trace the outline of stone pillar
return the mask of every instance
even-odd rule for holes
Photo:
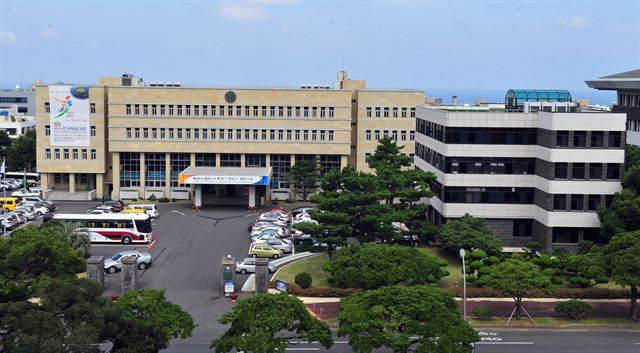
[[[215,166],[217,167],[221,167],[221,158],[220,153],[216,153],[215,156]]]
[[[255,207],[256,205],[256,185],[250,185],[249,188],[249,204],[248,202],[249,207]]]
[[[136,257],[132,256],[128,256],[121,259],[122,264],[121,273],[121,295],[123,295],[130,291],[137,289],[137,278]]]
[[[50,188],[49,179],[49,173],[42,173],[40,178],[41,188],[41,189],[43,192],[49,189]]]
[[[104,278],[105,274],[104,267],[104,257],[100,256],[91,256],[87,261],[87,277],[90,281],[98,283],[104,289],[104,282],[105,282]]]
[[[195,192],[194,205],[197,207],[201,207],[202,205],[202,185],[200,184],[196,184],[195,187]]]
[[[145,159],[145,153],[141,152],[140,152],[139,157],[140,155],[140,183],[139,192],[139,198],[145,198],[145,191],[146,187],[145,186],[146,176],[145,172],[146,168]]]
[[[246,154],[242,153],[241,156],[241,167],[247,167],[246,162]]]
[[[256,273],[255,282],[255,294],[268,293],[269,271],[268,266],[269,260],[265,258],[256,258],[256,262],[255,269]]]
[[[341,156],[340,169],[341,169],[347,166],[348,162],[348,156],[344,155]]]
[[[70,173],[69,176],[69,193],[75,193],[76,191],[76,177],[75,179],[76,174],[74,173]]]
[[[112,173],[113,187],[112,191],[111,198],[115,200],[120,200],[120,157],[119,152],[114,152],[112,155]]]
[[[172,198],[171,197],[171,154],[166,152],[165,157],[165,185],[164,197]]]
[[[101,199],[104,197],[104,174],[102,174],[98,173],[97,175],[96,173],[96,198]]]
[[[289,200],[291,200],[295,202],[297,198],[296,195],[295,185],[290,185],[289,188]],[[296,160],[296,156],[295,154],[291,154],[290,157],[290,165],[291,167],[295,166]]]

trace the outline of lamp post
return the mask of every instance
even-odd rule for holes
[[[466,276],[465,255],[465,251],[464,249],[460,249],[459,254],[462,259],[463,275],[463,318],[466,319],[467,306],[466,289]]]

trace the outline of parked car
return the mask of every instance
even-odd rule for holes
[[[272,248],[280,250],[282,254],[287,253],[291,253],[293,250],[294,245],[291,241],[284,239],[257,239],[253,244],[257,244],[261,243],[266,244],[272,247]]]
[[[107,214],[112,213],[110,210],[104,209],[90,208],[85,211],[86,214]]]
[[[251,237],[261,234],[272,234],[276,236],[281,238],[286,237],[287,233],[283,228],[274,227],[270,227],[268,228],[260,228],[253,231],[250,234]]]
[[[256,221],[256,223],[260,223],[264,222],[268,223],[272,223],[282,227],[285,227],[289,225],[289,221],[281,219],[276,216],[272,216],[268,215],[266,216],[260,215]]]
[[[312,241],[316,240],[315,239],[315,238],[309,234],[296,230],[294,230],[292,234],[291,240],[292,240],[295,245],[299,244],[303,242]]]
[[[256,260],[253,258],[245,258],[241,261],[236,261],[236,272],[239,273],[244,274],[249,273],[253,273],[255,272],[255,268]],[[272,263],[268,263],[268,268],[271,273],[275,272],[275,267]]]
[[[133,204],[126,207],[129,209],[142,209],[152,218],[156,218],[159,216],[159,212],[156,204]]]
[[[6,178],[2,180],[2,183],[8,186],[9,189],[16,189],[21,187],[21,183],[16,180],[17,179],[10,178]]]
[[[111,200],[109,201],[105,201],[102,205],[110,206],[113,210],[115,212],[119,212],[126,208],[125,207],[123,203],[119,201],[115,201]]]
[[[27,219],[25,214],[21,212],[18,212],[17,209],[13,211],[8,213],[8,215],[12,215],[16,217],[17,221],[18,224],[22,224],[27,222]]]
[[[23,212],[28,221],[34,220],[35,219],[39,216],[38,213],[33,206],[29,205],[22,205],[16,209],[16,212]]]
[[[420,240],[419,236],[410,233],[409,229],[404,223],[400,222],[392,222],[392,226],[395,232],[400,233],[400,237],[397,239],[392,239],[392,243],[398,242],[411,245],[413,242],[413,246],[420,246]]]
[[[150,266],[152,262],[152,258],[151,253],[147,252],[132,250],[134,251],[125,251],[117,253],[110,258],[105,260],[104,267],[105,271],[112,274],[116,272],[121,270],[122,266],[122,259],[128,256],[132,256],[136,257],[137,268],[140,270],[143,270]]]
[[[271,240],[276,240],[281,239],[275,235],[271,234],[259,234],[261,235],[257,235],[251,238],[252,243],[263,242]]]
[[[104,210],[109,212],[110,213],[114,212],[114,208],[111,206],[103,204],[99,204],[89,209],[91,209]]]
[[[45,200],[38,196],[26,196],[21,198],[21,204],[34,204],[40,202],[45,202]]]
[[[5,213],[5,214],[0,215],[0,226],[4,227],[6,229],[10,229],[14,227],[19,224],[18,220],[16,216],[9,213]]]
[[[272,248],[271,246],[264,244],[256,244],[251,247],[249,251],[249,255],[253,257],[268,257],[279,258],[280,254],[280,250]]]
[[[35,196],[39,197],[41,195],[40,192],[41,191],[32,191],[28,189],[24,188],[19,190],[18,190],[11,193],[11,196],[18,197]]]
[[[57,208],[57,206],[51,202],[47,201],[43,202],[40,202],[33,205],[37,208],[43,206],[47,208],[48,212],[52,212],[56,210]]]
[[[313,207],[305,206],[301,206],[303,207],[299,207],[292,210],[291,214],[295,217],[299,215],[300,214],[308,214],[309,210],[310,211],[315,209]]]
[[[27,205],[28,206],[33,207],[34,211],[36,212],[37,216],[40,216],[50,212],[50,211],[46,204],[42,203],[35,203],[37,204]]]

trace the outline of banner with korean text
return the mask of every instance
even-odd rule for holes
[[[50,146],[90,146],[90,118],[89,87],[85,86],[49,86],[50,122]]]

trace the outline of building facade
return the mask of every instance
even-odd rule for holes
[[[556,102],[552,100],[522,104],[522,109],[479,111],[449,111],[417,107],[416,148],[415,164],[418,169],[434,172],[438,179],[431,185],[435,196],[431,198],[429,216],[437,224],[469,214],[484,219],[488,227],[503,243],[504,247],[521,247],[532,241],[538,241],[547,249],[557,246],[574,247],[582,240],[600,242],[599,229],[600,225],[596,211],[598,205],[611,203],[614,193],[621,190],[620,180],[624,167],[625,115],[618,113],[578,113],[573,102]]]
[[[35,91],[31,90],[23,90],[18,87],[13,90],[0,90],[0,113],[4,111],[11,111],[13,108],[15,114],[31,116],[35,115]]]
[[[600,90],[613,90],[617,92],[617,97],[616,102],[612,108],[612,112],[626,113],[627,117],[627,143],[640,146],[640,69],[616,74],[585,81],[589,87]]]
[[[53,146],[50,139],[51,131],[49,85],[36,85],[36,102],[38,145],[37,150],[38,170],[42,175],[43,189],[72,193],[95,191],[95,197],[132,198],[166,197],[180,199],[196,198],[204,204],[224,200],[250,198],[249,204],[272,199],[285,199],[294,197],[286,176],[287,171],[301,159],[318,158],[322,173],[351,164],[362,170],[366,168],[365,155],[375,150],[375,143],[364,138],[364,130],[373,130],[378,122],[396,133],[400,142],[406,142],[405,153],[413,154],[413,141],[408,137],[416,124],[410,113],[424,100],[424,92],[407,90],[387,91],[367,90],[364,81],[349,80],[345,72],[341,72],[333,88],[325,86],[309,86],[287,89],[184,87],[177,83],[145,85],[142,80],[129,76],[100,78],[98,85],[89,86],[91,143],[84,146]],[[375,120],[367,115],[367,110],[397,112]],[[248,185],[247,180],[263,175],[269,179],[266,184]],[[200,175],[180,175],[189,168]]]

